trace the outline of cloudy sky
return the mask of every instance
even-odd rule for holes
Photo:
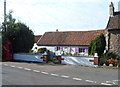
[[[111,1],[113,1],[115,8],[116,12],[118,9],[118,1],[120,0],[6,0],[7,2],[7,14],[11,9],[13,12],[13,17],[19,20],[27,25],[34,33],[36,35],[44,34],[44,32],[50,31],[54,31],[57,29],[60,31],[83,31],[101,29],[105,29],[105,27],[106,27],[109,15],[109,5]],[[3,6],[4,0],[0,0],[0,24],[3,20]]]

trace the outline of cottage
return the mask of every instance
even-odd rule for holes
[[[62,32],[64,31],[49,32],[45,32],[45,33],[40,39],[37,43],[38,46],[46,47],[47,48],[51,51],[56,53],[59,52],[62,54],[77,54],[75,53],[82,55],[88,55],[88,48],[91,41],[92,40],[93,40],[99,35],[102,33],[105,34],[105,30],[98,30],[94,31],[66,31]]]
[[[54,32],[45,32],[45,34],[41,37],[37,43],[38,46],[46,47],[47,48],[51,51],[56,52],[54,53],[69,54],[77,54],[75,53],[82,55],[88,55],[88,48],[91,41],[92,40],[93,40],[99,35],[102,33],[105,35],[106,39],[106,51],[111,51],[115,53],[120,56],[120,11],[115,12],[114,6],[112,2],[111,1],[109,8],[109,14],[110,14],[108,23],[107,24],[106,29],[101,30],[89,31],[64,31],[64,32],[56,30],[58,31]]]
[[[35,48],[39,48],[37,44],[36,44],[41,37],[43,35],[35,35],[34,38],[34,45],[32,49],[33,50],[35,50]]]

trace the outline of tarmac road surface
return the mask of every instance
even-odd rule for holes
[[[119,80],[118,79],[118,70],[116,69],[106,69],[98,68],[84,67],[80,67],[64,65],[44,65],[25,63],[4,63],[2,66],[2,84],[5,85],[106,85],[110,86],[114,85],[118,85]]]

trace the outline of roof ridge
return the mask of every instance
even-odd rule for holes
[[[54,32],[58,33],[71,32],[87,32],[100,31],[104,31],[106,29],[102,29],[100,30],[92,30],[88,31],[90,30],[86,31],[61,31],[55,32],[57,31],[49,31],[44,33],[46,33],[50,32],[48,33],[54,33]]]

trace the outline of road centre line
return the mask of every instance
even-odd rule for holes
[[[8,64],[3,64],[6,66],[8,66]]]
[[[116,81],[116,82],[120,81],[120,80],[113,80],[111,81]]]
[[[106,81],[106,83],[110,83],[115,84],[115,82],[113,81]]]
[[[56,76],[60,76],[57,74],[51,74],[49,75]]]
[[[31,69],[22,67],[17,67],[12,65],[4,64],[6,66],[15,67],[20,69],[24,68],[24,70],[26,70],[30,71]],[[116,83],[110,84],[112,83],[108,83],[111,81],[106,81],[106,83],[99,83],[102,85],[107,85],[111,86],[112,85]],[[61,75],[60,77],[67,78],[71,77],[66,75]],[[79,81],[83,79],[78,78],[72,78],[72,79],[77,81],[78,80]],[[88,82],[97,83],[96,81],[86,80],[84,81]],[[54,76],[60,76],[57,74],[52,73],[49,75]],[[32,70],[32,71],[36,72],[40,72],[41,71],[36,70]],[[46,72],[45,72],[41,72],[43,74],[50,74]],[[113,82],[118,81],[120,80],[112,80]]]
[[[26,70],[30,71],[32,69],[26,68],[23,69]]]
[[[69,78],[70,76],[61,75],[61,77],[65,78]]]
[[[113,84],[101,83],[103,85],[111,85]]]
[[[35,70],[32,71],[36,72],[40,72],[41,71]]]
[[[14,67],[12,68],[16,67],[12,65],[9,67]]]
[[[92,82],[93,83],[95,81],[88,80],[84,80],[87,82]]]
[[[16,68],[22,69],[24,67],[18,67]]]
[[[44,72],[40,72],[43,74],[48,74],[50,73]]]
[[[77,78],[73,78],[73,80],[79,80],[79,81],[83,79]]]

